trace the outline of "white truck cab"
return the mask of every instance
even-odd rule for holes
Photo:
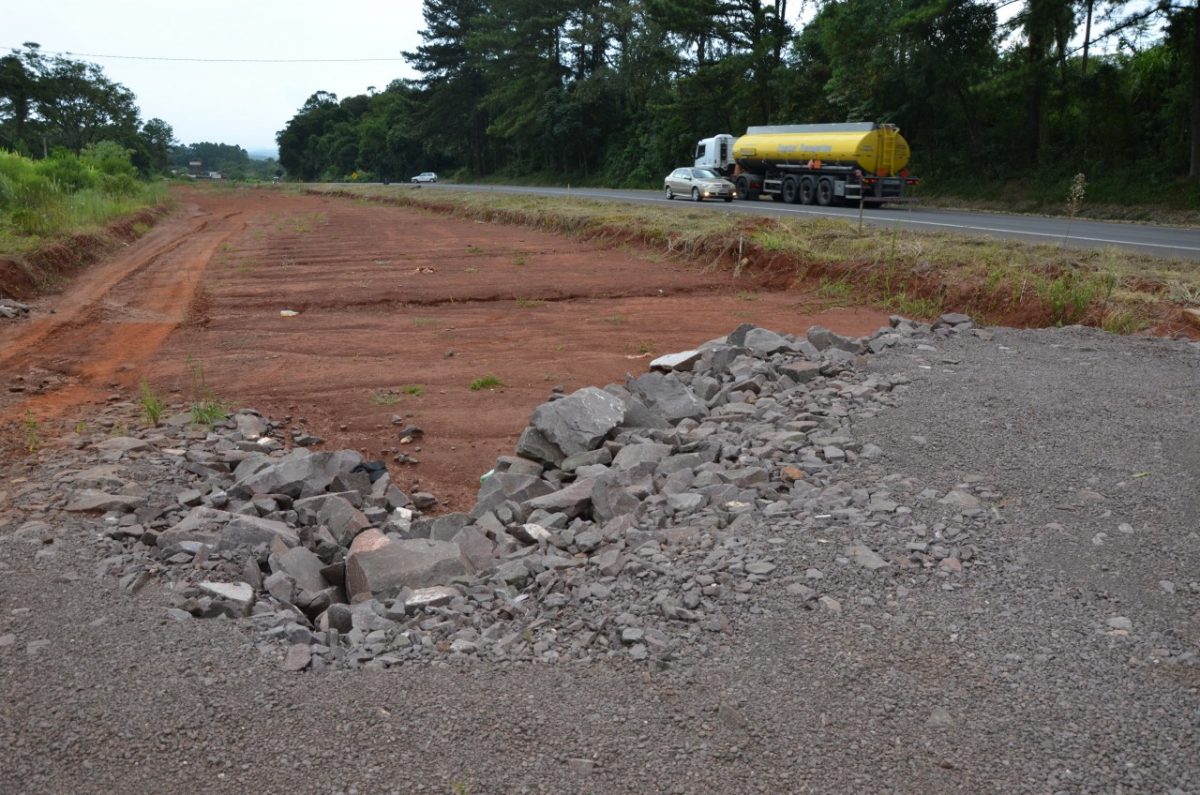
[[[733,148],[735,136],[728,134],[719,134],[709,138],[701,139],[696,145],[694,166],[712,169],[726,175],[731,173],[734,165]]]

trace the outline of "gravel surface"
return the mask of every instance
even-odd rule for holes
[[[22,484],[50,475],[36,462],[7,464],[0,502],[0,744],[5,750],[0,792],[287,792],[331,793],[700,792],[1200,792],[1200,351],[1189,343],[1117,337],[1070,327],[1053,331],[980,330],[868,356],[865,372],[911,378],[888,405],[852,419],[856,439],[884,452],[843,467],[823,495],[830,512],[763,518],[751,541],[772,546],[775,571],[754,586],[754,604],[704,654],[666,663],[620,658],[551,664],[462,660],[371,670],[289,673],[260,649],[246,625],[225,619],[178,622],[167,618],[168,594],[151,583],[131,597],[96,572],[99,546],[83,534],[60,533],[50,545],[17,536],[14,527],[47,514],[47,505],[13,504]],[[856,505],[870,521],[842,521]]]

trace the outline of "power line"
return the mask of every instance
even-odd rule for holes
[[[288,64],[307,63],[346,63],[369,62],[396,62],[406,60],[401,57],[377,58],[344,58],[322,59],[283,59],[207,58],[172,57],[123,55],[86,53],[63,51],[55,52],[47,50],[46,54],[52,55],[108,59],[181,62],[220,63],[284,63]],[[5,48],[13,51],[19,48]]]

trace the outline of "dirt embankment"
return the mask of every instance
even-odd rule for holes
[[[22,300],[33,298],[41,294],[61,290],[73,276],[86,266],[99,261],[123,246],[127,246],[138,239],[169,211],[167,206],[151,207],[109,224],[102,232],[78,233],[58,242],[50,243],[22,257],[14,258],[0,257],[0,296]]]

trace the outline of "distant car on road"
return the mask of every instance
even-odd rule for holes
[[[664,179],[664,190],[666,199],[670,200],[678,196],[689,196],[694,202],[709,198],[720,198],[728,202],[732,201],[737,195],[734,184],[710,169],[702,168],[682,167],[674,170]]]
[[[424,172],[410,179],[412,183],[438,183],[438,177],[436,173],[432,172]]]

